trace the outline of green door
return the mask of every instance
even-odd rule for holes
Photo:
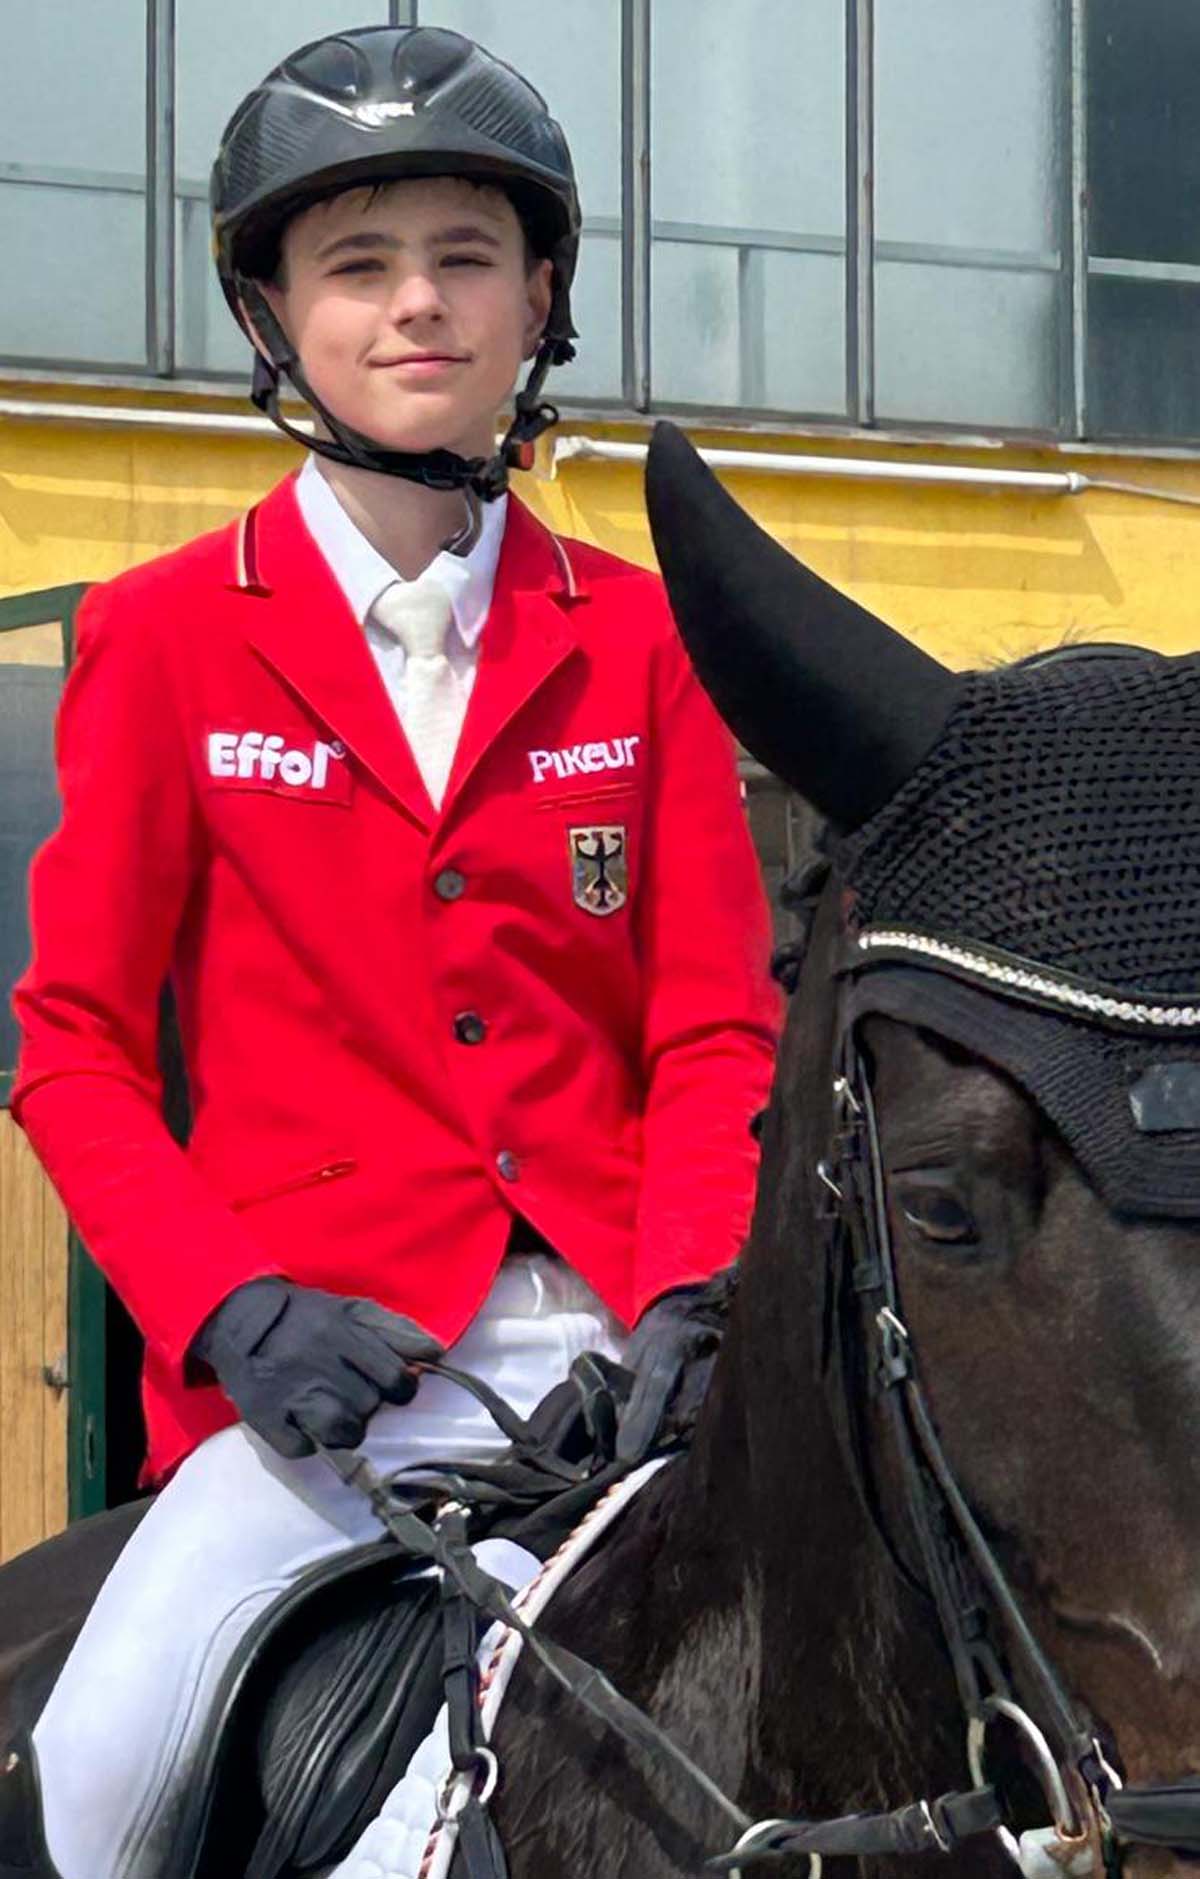
[[[57,821],[58,803],[53,760],[53,725],[65,670],[71,658],[75,613],[88,584],[72,584],[0,599],[0,1109],[9,1104],[18,1040],[9,1002],[14,983],[24,968],[29,950],[26,881],[30,859]],[[107,1287],[73,1231],[69,1240],[68,1331],[65,1371],[57,1364],[47,1366],[46,1387],[68,1390],[68,1501],[71,1518],[101,1510],[107,1503],[105,1433]]]

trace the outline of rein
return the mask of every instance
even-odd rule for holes
[[[504,1852],[486,1811],[500,1768],[479,1730],[474,1661],[477,1619],[500,1620],[518,1634],[556,1685],[634,1752],[667,1764],[724,1814],[741,1837],[706,1866],[737,1878],[744,1868],[790,1855],[808,1856],[808,1879],[820,1879],[824,1859],[948,1855],[980,1839],[997,1840],[1026,1879],[1121,1879],[1128,1847],[1146,1844],[1200,1857],[1200,1778],[1125,1788],[1037,1639],[949,1464],[930,1411],[901,1307],[875,1106],[851,1022],[842,1027],[830,1157],[816,1171],[827,1192],[828,1372],[838,1365],[850,1473],[898,1575],[934,1605],[955,1676],[964,1716],[971,1788],[874,1814],[753,1821],[656,1722],[622,1695],[600,1670],[536,1632],[514,1607],[507,1587],[479,1566],[468,1544],[470,1492],[452,1471],[416,1470],[425,1488],[448,1496],[432,1523],[421,1518],[363,1456],[319,1450],[347,1485],[367,1496],[382,1526],[405,1554],[434,1562],[441,1573],[446,1644],[446,1693],[456,1792],[443,1806],[458,1822],[465,1879],[507,1879]],[[442,1361],[421,1366],[467,1390],[481,1402],[511,1443],[519,1472],[570,1489],[588,1481],[590,1462],[564,1462],[489,1386]],[[1003,1801],[983,1771],[988,1738],[1001,1721],[1018,1731],[1046,1802],[1051,1825],[1017,1836],[1006,1822]],[[907,1516],[920,1556],[920,1574],[909,1569],[886,1525],[871,1470],[861,1378],[864,1367],[882,1392],[885,1420],[898,1459]],[[1048,1725],[1044,1730],[1019,1703],[989,1633],[990,1610]],[[593,1413],[605,1394],[601,1379],[572,1375]],[[485,1496],[494,1507],[506,1498],[498,1487]]]
[[[465,1879],[508,1879],[503,1849],[486,1813],[501,1772],[495,1753],[479,1734],[475,1669],[476,1619],[500,1621],[517,1633],[558,1687],[635,1753],[668,1764],[727,1817],[740,1836],[731,1850],[706,1862],[709,1869],[738,1876],[742,1868],[792,1852],[808,1855],[808,1879],[821,1879],[823,1857],[947,1852],[997,1827],[1002,1814],[990,1787],[913,1803],[887,1813],[844,1816],[820,1822],[801,1820],[755,1821],[647,1714],[622,1695],[602,1671],[539,1633],[516,1610],[508,1588],[478,1564],[469,1547],[469,1508],[454,1495],[471,1491],[453,1472],[425,1466],[386,1479],[358,1452],[331,1450],[318,1443],[317,1451],[348,1487],[366,1497],[383,1529],[406,1556],[435,1564],[441,1574],[444,1629],[444,1681],[454,1775],[453,1792],[438,1799],[443,1817],[456,1820]],[[482,1404],[513,1446],[519,1482],[539,1474],[566,1490],[587,1479],[587,1464],[558,1457],[489,1385],[441,1360],[418,1366],[466,1390]],[[424,1494],[435,1491],[449,1496],[431,1522],[406,1503],[404,1486]],[[575,1366],[571,1379],[586,1396],[601,1393],[584,1357]],[[493,1508],[509,1498],[494,1480],[487,1495]]]
[[[477,1617],[500,1622],[516,1633],[561,1690],[634,1751],[666,1759],[727,1816],[743,1836],[754,1828],[749,1816],[645,1713],[623,1696],[601,1670],[535,1631],[517,1611],[508,1588],[479,1565],[469,1547],[469,1508],[460,1499],[446,1499],[431,1522],[409,1507],[398,1490],[406,1477],[384,1478],[360,1453],[332,1450],[318,1443],[317,1450],[345,1484],[368,1499],[379,1522],[405,1555],[435,1563],[441,1575],[445,1647],[445,1688],[456,1793],[439,1799],[439,1810],[458,1824],[466,1879],[506,1879],[507,1865],[485,1811],[500,1777],[497,1758],[479,1732],[475,1661]],[[543,1472],[563,1490],[587,1480],[587,1463],[570,1463],[555,1454],[489,1385],[441,1360],[416,1366],[466,1390],[481,1403],[513,1446],[519,1480]],[[412,1469],[409,1481],[422,1490],[471,1491],[453,1475],[435,1468]],[[576,1387],[598,1394],[585,1357],[572,1368]],[[487,1496],[493,1508],[509,1498],[495,1481]],[[611,1479],[631,1473],[634,1463],[606,1471]]]

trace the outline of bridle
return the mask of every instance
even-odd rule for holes
[[[827,1197],[827,1370],[841,1392],[840,1420],[859,1493],[900,1575],[931,1600],[948,1651],[966,1723],[967,1761],[978,1794],[987,1788],[982,1765],[988,1736],[1002,1717],[1019,1731],[1047,1804],[1051,1823],[1025,1849],[999,1818],[992,1828],[1017,1866],[1026,1871],[1033,1852],[1053,1848],[1068,1870],[1102,1877],[1119,1871],[1106,1799],[1122,1785],[1031,1630],[1003,1569],[976,1520],[947,1459],[929,1407],[900,1299],[876,1115],[869,1079],[852,1023],[843,1036],[834,1088],[831,1154],[816,1170]],[[877,1394],[901,1485],[908,1533],[920,1559],[916,1571],[908,1567],[882,1512],[865,1424],[867,1405],[864,1382]],[[1005,1668],[1005,1657],[1019,1662],[1046,1726],[1039,1726],[1019,1703]],[[993,1613],[1008,1649],[1003,1654],[991,1637]],[[1087,1851],[1096,1855],[1087,1865],[1075,1863]]]
[[[931,1600],[953,1669],[965,1721],[967,1758],[980,1808],[988,1789],[983,1767],[988,1738],[1001,1718],[1017,1731],[1046,1802],[1050,1826],[1018,1837],[997,1817],[991,1828],[1026,1879],[1061,1871],[1088,1879],[1115,1879],[1131,1846],[1145,1844],[1200,1856],[1200,1780],[1190,1777],[1173,1785],[1126,1787],[1030,1627],[1019,1600],[950,1466],[932,1415],[900,1297],[879,1134],[870,1080],[858,1039],[861,1006],[849,998],[846,972],[839,993],[830,1147],[816,1171],[826,1199],[826,1375],[839,1396],[835,1415],[862,1499],[898,1572]],[[908,1567],[882,1513],[866,1425],[868,1389],[878,1398],[900,1481],[909,1538],[920,1558],[916,1573]],[[1078,981],[991,952],[984,961],[997,990],[1040,1005],[1081,1002]],[[925,963],[937,971],[956,971],[963,960],[978,984],[979,953],[949,941],[933,946],[924,938]],[[849,964],[899,951],[890,932],[879,949],[858,934]],[[1092,1022],[1129,1022],[1130,1005],[1109,1014],[1099,993],[1084,1009]],[[1015,1693],[1006,1665],[1016,1667],[1034,1719]],[[1157,1008],[1145,1020],[1164,1022]]]

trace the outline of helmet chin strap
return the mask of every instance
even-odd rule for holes
[[[271,354],[269,360],[256,348],[250,400],[290,439],[334,462],[412,481],[434,490],[463,490],[469,514],[465,528],[446,545],[459,553],[468,553],[479,533],[479,503],[496,500],[507,489],[510,467],[530,468],[534,440],[559,419],[556,407],[539,396],[550,367],[573,358],[575,349],[566,338],[542,338],[524,389],[516,396],[514,418],[495,456],[467,458],[445,448],[421,453],[388,449],[346,424],[330,411],[309,385],[296,352],[257,282],[240,276],[237,287],[247,316]],[[287,420],[280,409],[281,382],[285,375],[329,432],[329,436],[309,435]]]

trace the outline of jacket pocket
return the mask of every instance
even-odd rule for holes
[[[638,784],[631,782],[615,782],[598,786],[591,786],[571,792],[561,792],[546,798],[541,798],[533,805],[540,812],[574,813],[578,810],[586,810],[597,804],[605,806],[619,801],[636,799],[641,793]]]
[[[228,1204],[233,1211],[239,1211],[308,1188],[344,1178],[358,1170],[358,1161],[352,1158],[344,1158],[308,1168],[280,1178],[259,1188],[232,1198]]]

